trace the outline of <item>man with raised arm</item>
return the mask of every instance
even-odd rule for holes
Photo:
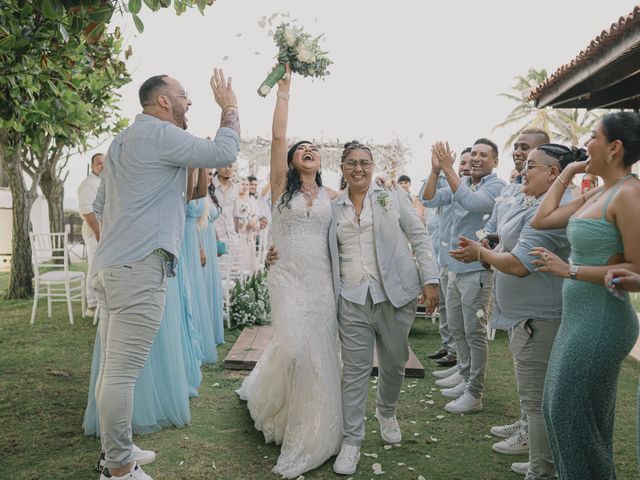
[[[107,152],[102,180],[93,209],[102,221],[101,238],[90,273],[95,279],[100,315],[100,335],[102,354],[96,388],[96,400],[106,467],[100,476],[101,480],[113,479],[151,480],[136,463],[136,458],[145,453],[133,445],[131,425],[134,384],[146,360],[163,314],[167,275],[173,275],[184,231],[188,167],[220,168],[233,162],[239,149],[240,130],[236,96],[231,85],[231,77],[227,81],[222,70],[216,68],[210,82],[215,101],[222,109],[220,127],[214,140],[198,138],[186,132],[187,124],[186,113],[192,103],[180,82],[166,75],[157,75],[145,81],[138,92],[143,112],[136,116],[134,123],[115,137]]]

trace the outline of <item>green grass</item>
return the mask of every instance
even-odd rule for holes
[[[99,441],[82,435],[81,424],[86,401],[94,332],[90,319],[81,320],[78,306],[75,311],[76,325],[68,324],[65,304],[54,304],[54,319],[46,318],[46,304],[41,302],[35,326],[29,325],[31,301],[1,301],[0,306],[0,480],[21,480],[49,478],[59,480],[97,479],[93,466],[100,447]],[[434,389],[431,362],[424,360],[428,373],[425,379],[406,379],[398,414],[404,437],[401,447],[385,451],[377,433],[377,423],[373,416],[373,387],[370,392],[366,437],[362,452],[378,454],[377,458],[363,456],[354,479],[373,479],[372,463],[381,463],[385,474],[374,478],[415,479],[420,475],[430,480],[474,479],[489,480],[523,478],[509,472],[509,463],[527,459],[494,454],[490,445],[497,440],[488,435],[490,426],[510,422],[518,415],[512,364],[505,335],[492,341],[484,411],[474,415],[452,416],[442,410],[446,400]],[[157,480],[181,479],[277,479],[270,471],[278,455],[278,447],[264,444],[260,433],[254,430],[245,406],[234,394],[242,379],[217,366],[206,366],[199,398],[191,399],[192,425],[183,429],[168,429],[135,440],[142,447],[158,451],[157,461],[144,469]],[[615,438],[615,456],[619,480],[638,478],[636,459],[636,398],[640,365],[628,359],[623,365],[619,384]],[[436,327],[426,320],[418,319],[412,331],[411,346],[420,359],[437,347],[439,339]],[[306,479],[336,479],[329,461],[317,470],[304,475]],[[219,352],[223,358],[239,333],[235,330],[227,333],[227,343]],[[52,376],[50,371],[63,370],[71,373],[69,377]],[[0,273],[0,290],[6,289],[8,277]],[[439,421],[436,415],[446,415]]]

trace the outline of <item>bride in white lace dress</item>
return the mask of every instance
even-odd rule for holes
[[[273,239],[280,258],[267,275],[272,308],[273,337],[253,371],[244,381],[237,394],[248,403],[248,407],[257,429],[263,432],[266,441],[281,444],[281,452],[273,471],[287,478],[297,478],[300,474],[318,467],[339,451],[342,435],[341,394],[341,371],[334,294],[328,243],[328,233],[332,212],[330,200],[335,193],[320,186],[320,157],[317,147],[309,142],[299,142],[287,151],[286,135],[290,74],[287,68],[287,76],[279,82],[276,107],[274,112],[270,178],[272,190]]]

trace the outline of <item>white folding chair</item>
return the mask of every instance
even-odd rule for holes
[[[86,310],[85,299],[85,272],[69,271],[68,233],[37,234],[29,233],[32,252],[32,259],[34,267],[34,300],[31,318],[31,325],[35,322],[37,306],[39,298],[47,298],[48,318],[52,317],[52,302],[67,302],[69,321],[73,325],[72,301],[81,301],[83,319]]]

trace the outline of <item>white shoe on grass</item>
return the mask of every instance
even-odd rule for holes
[[[515,432],[515,434],[508,438],[494,444],[492,448],[495,452],[508,455],[523,455],[529,453],[528,437],[528,433],[522,429]]]
[[[464,379],[462,375],[457,371],[448,377],[441,379],[435,381],[435,385],[440,388],[451,388],[456,386],[460,384]]]
[[[445,410],[450,413],[457,414],[463,414],[475,412],[482,410],[482,400],[473,396],[467,389],[459,398],[450,402],[445,405]]]
[[[490,433],[495,436],[501,438],[508,438],[515,434],[519,429],[523,428],[523,424],[522,420],[518,420],[512,424],[497,426],[491,426]]]
[[[519,462],[515,463],[511,463],[511,470],[516,473],[527,476],[526,475],[529,469],[530,463],[531,462]]]
[[[342,443],[341,449],[333,465],[333,470],[336,474],[349,475],[355,473],[360,457],[360,447],[352,445],[346,443]]]
[[[432,372],[432,375],[439,379],[446,378],[459,371],[459,369],[457,365],[455,365],[445,370],[439,370]]]
[[[380,427],[380,433],[381,437],[385,442],[389,444],[393,444],[400,443],[402,439],[401,431],[397,420],[395,415],[391,417],[386,417],[382,416],[382,415],[376,407],[376,417],[378,420]]]
[[[466,389],[466,383],[463,379],[459,384],[453,387],[441,390],[441,394],[444,396],[456,399],[462,396]]]

